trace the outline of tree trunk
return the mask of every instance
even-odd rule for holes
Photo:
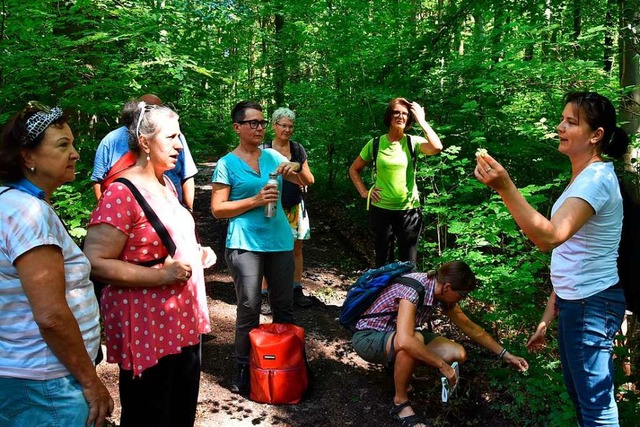
[[[604,66],[603,68],[605,72],[609,73],[612,71],[613,59],[613,37],[614,25],[613,14],[614,0],[607,0],[607,9],[605,19],[605,32],[604,47],[603,58]]]
[[[582,14],[581,0],[574,0],[573,7],[573,28],[574,50],[574,57],[578,59],[579,53],[579,45],[578,40],[581,33],[582,22],[581,18]]]
[[[623,90],[620,109],[620,119],[623,123],[622,128],[629,134],[633,141],[637,135],[640,124],[640,103],[639,72],[638,40],[636,36],[640,26],[640,0],[621,0],[620,5],[620,38],[619,42],[620,50],[620,85]],[[632,164],[631,159],[638,159],[638,149],[631,148],[626,158],[627,169],[637,173],[637,162]]]
[[[275,106],[283,106],[285,99],[285,87],[286,73],[284,57],[286,53],[283,47],[282,31],[285,23],[285,17],[280,13],[275,14],[275,53],[273,71],[274,97]]]

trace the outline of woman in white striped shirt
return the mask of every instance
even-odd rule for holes
[[[91,268],[87,259],[71,238],[50,204],[52,194],[60,185],[75,179],[75,164],[80,158],[73,145],[74,137],[60,108],[50,108],[35,102],[31,102],[4,126],[0,143],[0,238],[0,396],[0,426],[70,426],[101,425],[114,408],[108,391],[96,373],[94,362],[100,343],[99,313],[93,286],[89,278]]]

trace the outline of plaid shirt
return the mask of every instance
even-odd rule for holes
[[[374,302],[363,314],[390,312],[397,313],[399,309],[400,300],[405,299],[417,306],[419,295],[417,291],[409,286],[394,282],[385,288]],[[422,284],[425,289],[424,301],[422,306],[416,313],[416,326],[420,326],[427,321],[434,305],[434,294],[436,281],[434,277],[429,278],[427,273],[410,273],[403,276],[418,280]],[[392,314],[377,317],[362,319],[357,322],[356,329],[361,330],[371,329],[379,331],[394,331],[397,327],[397,315]]]

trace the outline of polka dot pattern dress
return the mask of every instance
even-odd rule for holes
[[[209,332],[211,328],[206,302],[203,272],[199,248],[195,238],[193,218],[189,212],[181,206],[176,197],[162,197],[149,193],[139,186],[139,190],[165,226],[175,243],[177,248],[174,259],[185,261],[192,266],[192,276],[186,284],[178,283],[169,286],[149,287],[123,287],[107,285],[102,292],[101,307],[107,344],[107,362],[120,364],[122,369],[133,371],[134,375],[140,375],[145,369],[155,365],[162,356],[179,353],[183,347],[198,344],[200,334]],[[89,226],[100,224],[111,225],[127,235],[127,241],[120,255],[120,260],[137,264],[164,259],[168,254],[158,234],[147,219],[128,188],[122,184],[115,182],[109,186],[91,216]],[[162,268],[161,264],[144,268]]]

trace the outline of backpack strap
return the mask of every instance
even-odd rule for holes
[[[125,178],[120,177],[113,182],[119,182],[127,186],[144,212],[147,218],[158,234],[167,250],[171,256],[174,256],[176,251],[176,246],[166,228],[160,220],[155,212],[132,182]]]
[[[302,150],[301,146],[298,142],[294,141],[289,141],[292,148],[292,158],[300,159],[302,156]],[[303,217],[307,216],[307,203],[306,199],[307,193],[307,186],[299,186],[300,193],[303,203]],[[296,154],[294,157],[294,150]],[[302,167],[302,162],[301,165]]]
[[[1,195],[14,188],[12,187],[9,187],[5,188],[1,193],[0,191],[0,195]]]
[[[407,134],[406,135],[408,148],[411,158],[413,162],[414,170],[415,171],[417,164],[417,154],[411,140],[411,136]],[[373,162],[372,167],[375,172],[376,166],[377,157],[379,150],[380,140],[380,136],[378,136],[373,139]]]
[[[292,162],[294,158],[296,159],[300,159],[301,157],[301,150],[300,145],[298,142],[294,141],[290,141],[291,152]]]
[[[417,165],[417,154],[411,140],[411,136],[407,134],[406,133],[408,149],[413,163],[414,172],[415,172]]]
[[[417,280],[409,277],[403,276],[398,277],[394,278],[390,281],[389,285],[396,283],[404,285],[412,288],[417,292],[419,297],[416,309],[417,310],[421,309],[423,305],[425,293],[425,290],[422,284]],[[378,317],[389,316],[389,321],[394,318],[398,316],[398,311],[385,311],[387,312],[371,313],[360,316],[358,320],[363,319],[374,318]]]
[[[372,173],[376,173],[376,165],[380,142],[380,136],[376,136],[373,140],[372,148],[373,152],[373,157],[372,162],[373,160],[372,167]]]

